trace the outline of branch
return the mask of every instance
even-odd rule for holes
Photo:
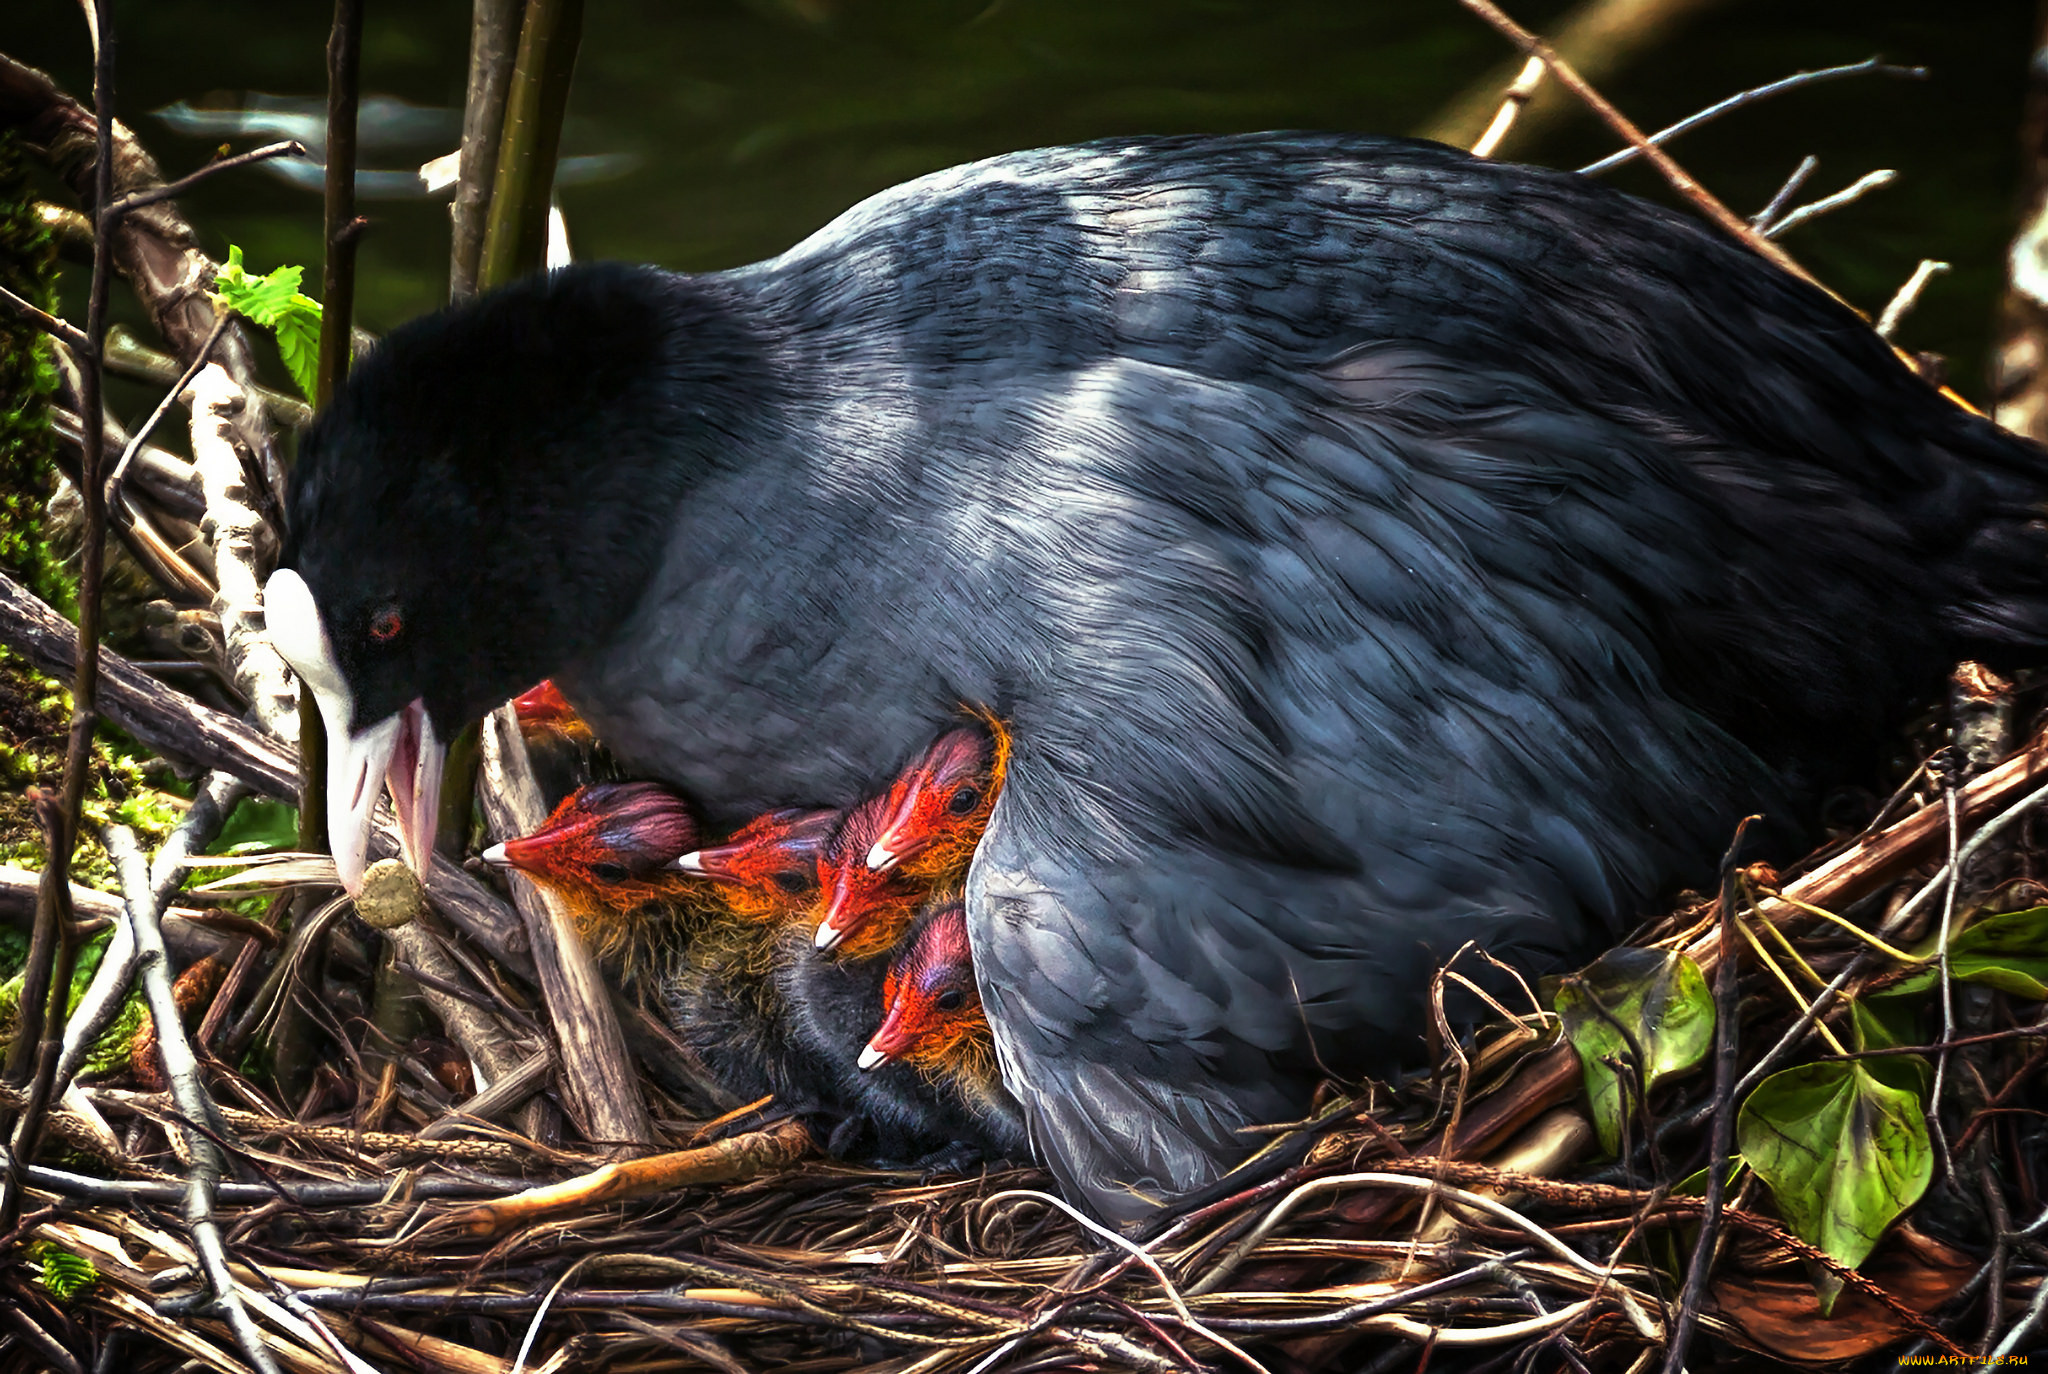
[[[134,195],[165,183],[159,167],[125,124],[111,124],[112,186],[105,196],[97,192],[100,136],[99,120],[44,74],[0,54],[0,121],[17,127],[87,208],[107,204],[117,195]],[[173,201],[160,201],[119,217],[104,236],[114,269],[130,282],[180,366],[190,361],[215,324],[216,312],[207,289],[218,267],[199,247],[196,233]],[[245,388],[253,388],[258,368],[246,326],[236,320],[223,335],[213,355]],[[244,437],[263,463],[268,480],[281,488],[285,477],[264,412],[254,405],[240,419]]]
[[[117,924],[93,979],[70,1013],[57,1066],[56,1090],[62,1097],[93,1044],[114,1019],[131,984],[136,952],[132,926],[125,920]],[[183,859],[200,851],[218,833],[228,814],[247,791],[247,785],[227,774],[215,773],[206,780],[187,815],[168,837],[149,866],[150,897],[156,911],[161,912],[186,878]]]
[[[155,681],[119,654],[104,652],[101,669],[105,713],[113,723],[159,751],[241,777],[266,796],[291,801],[297,798],[296,755],[233,717],[200,705]],[[36,670],[69,684],[73,671],[72,657],[78,641],[78,628],[13,580],[0,573],[0,643],[22,654]]]
[[[174,1099],[186,1122],[181,1127],[190,1160],[184,1202],[185,1221],[209,1286],[246,1358],[263,1374],[280,1374],[264,1339],[247,1312],[230,1271],[224,1242],[213,1214],[215,1189],[226,1171],[226,1160],[215,1138],[225,1130],[202,1081],[199,1063],[184,1029],[173,988],[168,954],[164,944],[150,875],[131,831],[117,824],[103,831],[104,843],[122,881],[137,958],[137,971],[157,1029],[159,1049]]]
[[[523,874],[513,882],[516,902],[527,923],[539,980],[563,1066],[563,1081],[580,1109],[575,1113],[591,1133],[591,1144],[604,1148],[657,1142],[605,984],[567,909]],[[506,706],[486,717],[483,741],[484,786],[480,790],[487,824],[494,838],[507,839],[537,828],[547,815],[513,712]]]
[[[1458,0],[1464,6],[1500,32],[1528,56],[1541,59],[1560,83],[1590,107],[1607,125],[1651,162],[1673,187],[1711,221],[1783,271],[1816,286],[1821,285],[1783,251],[1734,214],[1653,143],[1634,124],[1538,38],[1516,23],[1489,0]]]
[[[43,310],[4,287],[0,287],[0,300],[43,330],[84,356],[92,356],[92,345],[86,333],[58,317]]]
[[[50,1100],[75,951],[70,893],[71,867],[93,764],[93,744],[98,725],[97,696],[106,515],[101,482],[105,431],[89,424],[82,437],[80,494],[83,513],[70,728],[65,751],[60,797],[52,805],[39,801],[35,809],[47,843],[43,877],[19,1003],[18,1021],[4,1068],[9,1086],[30,1086],[28,1104],[19,1115],[4,1113],[8,1126],[15,1127],[0,1202],[0,1233],[13,1231],[24,1193],[19,1169],[33,1159],[43,1112]],[[110,0],[91,0],[85,8],[94,52],[94,98],[99,129],[93,204],[105,205],[112,196],[111,139],[114,100],[115,48]],[[81,395],[82,414],[100,416],[103,375],[98,363],[106,331],[112,264],[103,235],[95,240],[83,342],[87,363]]]
[[[1862,62],[1814,71],[1804,71],[1771,83],[1741,92],[1704,109],[1650,136],[1647,142],[1659,146],[1691,130],[1752,103],[1803,86],[1855,75],[1874,74],[1925,80],[1926,68],[1894,66],[1873,57]],[[1639,147],[1626,148],[1578,169],[1578,174],[1587,176],[1598,175],[1630,162],[1643,154]]]
[[[1799,225],[1854,202],[1870,192],[1887,185],[1897,178],[1896,170],[1881,169],[1867,174],[1843,190],[1793,210],[1760,231],[1765,240],[1774,240]]]
[[[128,471],[154,430],[206,363],[231,317],[223,313],[216,321],[197,354],[140,427],[131,435],[106,483],[106,499],[110,508],[118,507]]]
[[[1685,1353],[1706,1296],[1707,1280],[1716,1252],[1716,1238],[1724,1202],[1727,1164],[1732,1148],[1735,1123],[1734,1095],[1739,1075],[1737,960],[1724,956],[1715,972],[1716,1050],[1712,1121],[1704,1211],[1675,1320],[1669,1333],[1664,1374],[1683,1374]],[[1723,953],[1733,948],[1732,934],[1737,924],[1736,903],[1741,893],[1739,855],[1746,832],[1754,817],[1741,821],[1721,865],[1718,932]]]
[[[297,688],[288,668],[268,639],[262,604],[262,568],[274,552],[274,535],[256,509],[234,422],[247,406],[247,394],[221,367],[209,365],[201,369],[188,392],[192,411],[191,441],[207,509],[200,528],[214,546],[219,590],[212,603],[220,622],[234,686],[247,698],[258,722],[272,735],[295,744],[301,724]]]
[[[214,161],[171,183],[132,193],[114,202],[103,217],[102,227],[108,227],[131,212],[163,201],[175,199],[212,176],[283,156],[305,157],[309,155],[305,146],[296,140],[287,140]]]

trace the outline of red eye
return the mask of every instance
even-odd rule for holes
[[[369,623],[369,632],[372,638],[380,642],[392,641],[401,631],[403,627],[402,617],[397,607],[387,605],[374,612]]]

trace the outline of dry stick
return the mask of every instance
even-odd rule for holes
[[[4,287],[0,287],[0,303],[6,304],[47,333],[66,344],[83,357],[91,357],[94,351],[89,334],[66,321],[43,310]]]
[[[1705,1298],[1707,1277],[1713,1261],[1726,1184],[1726,1163],[1732,1148],[1735,1121],[1734,1092],[1738,1078],[1738,989],[1733,937],[1737,922],[1736,905],[1739,895],[1737,858],[1747,829],[1756,816],[1742,821],[1722,862],[1718,929],[1721,958],[1715,972],[1716,1036],[1715,1085],[1704,1213],[1667,1347],[1664,1374],[1682,1374],[1686,1350]]]
[[[102,572],[106,525],[101,472],[104,455],[104,429],[88,422],[81,453],[83,523],[78,591],[79,621],[73,676],[73,706],[60,801],[48,818],[46,861],[5,1080],[11,1087],[33,1083],[28,1102],[18,1121],[10,1111],[0,1117],[15,1133],[0,1194],[0,1234],[12,1230],[23,1198],[18,1169],[31,1161],[20,1145],[34,1146],[53,1086],[74,951],[70,889],[71,866],[92,764],[92,745],[97,729],[96,688],[98,678]],[[99,131],[92,208],[98,221],[85,331],[86,361],[81,409],[90,422],[100,416],[102,374],[98,361],[105,335],[112,270],[105,213],[113,199],[112,138],[115,56],[110,0],[91,0],[86,11],[94,55],[95,110]]]
[[[1880,314],[1875,331],[1889,343],[1907,315],[1913,309],[1925,287],[1934,276],[1951,270],[1950,263],[1922,258],[1909,279],[1898,291]]]
[[[1542,60],[1559,82],[1585,103],[1621,137],[1639,151],[1680,194],[1717,225],[1782,270],[1815,286],[1821,285],[1781,249],[1769,241],[1713,196],[1536,36],[1513,21],[1490,0],[1458,0],[1464,6],[1499,31],[1527,55]]]
[[[129,281],[179,363],[192,357],[217,316],[205,286],[217,270],[214,262],[199,250],[197,235],[172,201],[160,201],[125,214],[105,234],[114,269]],[[84,204],[105,204],[94,196],[100,129],[94,114],[57,88],[47,75],[0,55],[0,118],[17,124]],[[133,195],[164,184],[162,172],[126,126],[116,122],[112,130],[114,189]],[[213,356],[239,381],[252,388],[258,364],[246,329],[235,323],[222,337]],[[284,474],[260,410],[243,416],[243,429],[272,482],[281,483]],[[102,355],[117,355],[122,351],[103,342]]]
[[[72,1080],[93,1044],[118,1013],[131,982],[136,955],[132,926],[125,920],[116,927],[93,979],[73,1011],[66,1028],[56,1075],[57,1095],[66,1096]],[[183,857],[200,852],[219,831],[229,812],[246,792],[246,785],[226,774],[214,773],[207,779],[181,824],[169,835],[150,864],[149,891],[156,911],[161,912],[184,879]]]
[[[110,509],[118,507],[129,469],[151,435],[209,359],[214,347],[233,316],[222,311],[194,358],[165,394],[143,424],[132,433],[107,481],[106,501]]]
[[[1940,1118],[1940,1108],[1955,1031],[1953,989],[1949,948],[1962,869],[1960,858],[1960,823],[1956,773],[1945,769],[1935,772],[1941,781],[1948,824],[1948,871],[1937,950],[1942,1017],[1942,1029],[1934,1076],[1925,1115],[1933,1139],[1938,1144],[1946,1178],[1955,1180],[1954,1164],[1945,1127]],[[1951,763],[1960,762],[1950,753]]]
[[[1468,150],[1476,157],[1490,158],[1512,128],[1520,112],[1539,87],[1547,69],[1542,59],[1532,56],[1526,60],[1523,68],[1505,92],[1500,107],[1486,129]]]
[[[1765,241],[1772,241],[1799,225],[1860,199],[1865,195],[1890,183],[1898,177],[1895,170],[1881,169],[1869,173],[1842,190],[1803,206],[1785,215],[1760,232]]]
[[[567,908],[523,873],[512,880],[518,905],[527,923],[539,978],[562,1063],[564,1085],[579,1108],[577,1115],[593,1134],[590,1144],[598,1147],[651,1146],[657,1141],[606,985]],[[492,713],[484,722],[482,801],[493,837],[506,840],[537,828],[547,815],[513,711],[508,705]]]
[[[1819,167],[1818,157],[1806,155],[1761,212],[1750,220],[1751,226],[1760,232],[1767,232],[1805,183]]]
[[[1713,120],[1755,102],[1804,86],[1856,75],[1873,74],[1913,79],[1926,79],[1926,68],[1893,66],[1873,57],[1861,62],[1813,71],[1805,71],[1731,96],[1649,136],[1648,143],[1658,146]],[[1578,169],[1578,175],[1597,175],[1625,164],[1643,155],[1638,147],[1623,149]]]
[[[175,198],[215,175],[281,157],[307,157],[308,149],[296,140],[285,140],[236,155],[218,159],[173,182],[132,193],[115,202],[110,209],[110,218],[118,218],[139,209]]]
[[[242,1303],[213,1211],[215,1190],[227,1168],[213,1125],[214,1107],[202,1081],[198,1061],[180,1020],[149,871],[128,827],[114,825],[104,831],[104,842],[120,877],[137,954],[138,973],[156,1026],[160,1051],[173,1096],[187,1123],[181,1127],[192,1163],[188,1170],[184,1210],[188,1231],[208,1284],[244,1354],[264,1374],[280,1374],[264,1339]]]
[[[161,752],[234,773],[266,796],[287,800],[297,799],[296,758],[291,750],[232,717],[206,707],[158,683],[121,656],[110,651],[101,654],[102,709],[109,720]],[[0,573],[0,644],[23,655],[35,669],[67,683],[72,680],[79,629],[11,578]]]

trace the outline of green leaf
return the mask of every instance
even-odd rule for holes
[[[207,849],[207,853],[235,855],[281,849],[296,849],[298,837],[297,809],[285,803],[251,797],[240,801],[226,819],[216,839]]]
[[[310,401],[315,394],[321,320],[321,304],[301,293],[304,270],[301,266],[282,266],[258,278],[245,270],[239,246],[230,246],[228,261],[219,267],[215,281],[215,298],[221,306],[275,332],[281,356],[295,383]]]
[[[1855,1048],[1860,1052],[1920,1043],[1916,1033],[1919,1007],[1886,1000],[1871,1002],[1859,998],[1849,1001]],[[1916,1092],[1924,1097],[1932,1089],[1933,1067],[1925,1057],[1913,1055],[1875,1057],[1862,1061],[1867,1069],[1881,1081],[1891,1086]]]
[[[1633,1105],[1632,1089],[1606,1061],[1632,1058],[1627,1039],[1615,1025],[1626,1027],[1648,1062],[1640,1066],[1646,1091],[1660,1081],[1699,1065],[1713,1042],[1715,1006],[1697,964],[1682,953],[1621,947],[1611,951],[1559,989],[1553,1004],[1581,1061],[1589,1103],[1604,1148],[1612,1155],[1620,1151],[1624,1116]]]
[[[2031,1000],[2048,1000],[2048,905],[1981,919],[1950,938],[1949,961],[1952,979],[1985,984]],[[1924,991],[1939,984],[1939,967],[1931,963],[1918,972],[1882,990],[1885,996],[1901,996]],[[1938,951],[1938,938],[1911,952],[1933,958]]]
[[[60,1302],[68,1302],[100,1279],[99,1271],[88,1259],[48,1242],[38,1241],[29,1246],[29,1258],[43,1287]]]
[[[1741,1108],[1737,1122],[1738,1149],[1771,1190],[1783,1219],[1793,1232],[1848,1267],[1861,1264],[1890,1222],[1919,1199],[1933,1177],[1934,1161],[1918,1092],[1886,1085],[1860,1061],[1837,1061],[1787,1069],[1761,1082]],[[1823,1315],[1831,1309],[1836,1285],[1821,1284]]]

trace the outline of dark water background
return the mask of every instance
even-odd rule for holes
[[[916,174],[999,151],[1113,134],[1297,127],[1409,133],[1509,54],[1503,42],[1449,0],[725,0],[589,0],[567,151],[638,155],[630,175],[562,191],[576,253],[711,270],[776,253],[867,194]],[[1731,0],[1673,25],[1602,87],[1644,127],[1659,127],[1732,92],[1798,71],[1880,55],[1933,69],[1923,84],[1865,78],[1797,92],[1732,116],[1674,145],[1680,159],[1739,212],[1754,213],[1806,152],[1823,160],[1806,196],[1834,190],[1877,166],[1899,169],[1899,183],[1784,240],[1791,251],[1852,302],[1875,313],[1923,255],[1955,264],[1929,290],[1901,342],[1948,355],[1959,388],[1982,399],[1989,333],[2015,208],[2016,139],[2035,0]],[[148,115],[173,100],[233,104],[244,91],[320,96],[329,6],[304,0],[116,0],[121,37],[120,109],[173,175],[203,162],[217,140],[176,135]],[[458,0],[367,0],[365,89],[428,104],[461,104],[470,6]],[[375,223],[362,248],[359,323],[380,331],[438,303],[445,290],[446,202],[384,200],[365,205]],[[239,243],[253,268],[303,262],[317,294],[319,197],[247,172],[213,181],[185,201],[211,252]],[[0,50],[49,70],[74,93],[90,98],[87,42],[75,0],[0,0]],[[1615,146],[1590,118],[1572,113],[1507,151],[1520,159],[1573,167]],[[1539,28],[1566,9],[1556,0],[1522,0],[1509,8]],[[414,165],[453,144],[365,158],[365,165]],[[1616,180],[1644,194],[1662,193],[1650,174],[1630,169]],[[83,272],[71,271],[65,297],[82,303]]]

